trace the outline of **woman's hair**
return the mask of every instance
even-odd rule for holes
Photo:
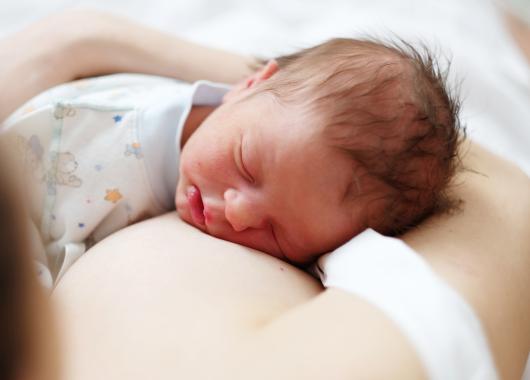
[[[441,69],[433,54],[423,44],[418,48],[402,40],[387,42],[371,39],[336,38],[293,54],[276,58],[280,70],[268,80],[261,83],[257,93],[270,93],[281,103],[301,106],[318,123],[331,146],[337,148],[352,159],[352,171],[349,189],[345,197],[355,207],[364,206],[365,225],[383,233],[394,234],[399,233],[416,224],[430,214],[454,209],[459,203],[448,196],[448,187],[460,165],[459,146],[466,133],[459,120],[460,100],[449,87],[447,79],[448,71]]]
[[[57,373],[54,329],[49,307],[43,291],[38,283],[31,258],[26,227],[27,219],[23,206],[18,196],[19,187],[15,184],[14,166],[6,161],[5,144],[0,143],[0,171],[3,177],[0,183],[0,369],[0,378],[4,380],[13,380],[38,376],[39,379],[57,379]]]

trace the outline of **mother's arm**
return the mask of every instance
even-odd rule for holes
[[[0,94],[0,121],[4,119],[20,105],[39,93],[53,86],[79,78],[121,72],[135,72],[172,77],[191,82],[200,79],[229,83],[235,83],[251,73],[256,64],[252,58],[188,42],[176,37],[109,13],[92,10],[69,10],[50,16],[35,23],[19,32],[0,39],[0,83],[2,87]]]

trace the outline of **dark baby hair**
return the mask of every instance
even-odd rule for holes
[[[313,116],[319,119],[329,143],[352,158],[352,180],[345,197],[355,207],[362,207],[365,220],[361,228],[369,227],[386,234],[397,234],[415,225],[429,215],[453,209],[459,204],[448,195],[448,187],[460,165],[459,146],[466,133],[459,120],[460,100],[448,86],[448,70],[442,70],[434,56],[425,45],[415,46],[402,40],[387,42],[371,39],[336,38],[293,54],[276,58],[280,70],[262,86],[261,91],[272,93],[280,102],[300,104]]]

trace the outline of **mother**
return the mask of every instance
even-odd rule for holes
[[[124,229],[97,245],[61,281],[53,296],[58,305],[64,346],[62,357],[68,379],[137,379],[154,378],[221,379],[311,379],[374,378],[413,379],[426,377],[422,364],[400,329],[378,309],[363,299],[336,289],[325,290],[310,276],[280,261],[243,247],[209,237],[182,223],[174,212]],[[464,164],[473,170],[459,174],[456,195],[464,200],[463,212],[453,215],[435,216],[401,238],[422,255],[435,271],[467,300],[482,322],[500,375],[507,379],[520,379],[530,345],[530,180],[515,167],[475,145],[469,144]],[[231,54],[197,47],[117,18],[93,12],[68,12],[48,19],[1,42],[0,51],[2,93],[0,118],[5,116],[26,99],[55,84],[81,77],[120,71],[137,71],[177,77],[189,81],[205,77],[216,81],[235,82],[249,72],[247,59]],[[195,62],[219,62],[215,69]],[[63,24],[68,33],[57,32],[54,25]],[[37,46],[36,50],[20,49],[25,46]]]

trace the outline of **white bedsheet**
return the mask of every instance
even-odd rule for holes
[[[3,0],[0,15],[0,35],[15,31],[34,20],[55,11],[78,5],[85,5],[118,12],[150,25],[202,43],[238,52],[265,56],[286,53],[335,36],[357,36],[367,33],[384,37],[392,32],[406,38],[421,38],[437,45],[444,53],[453,57],[454,81],[462,80],[462,89],[465,99],[462,115],[470,136],[497,153],[515,162],[530,175],[530,69],[523,56],[509,36],[498,13],[489,0],[289,0],[99,0],[85,1],[63,0],[46,1],[38,0]],[[509,0],[523,5],[521,0]],[[530,380],[530,371],[524,379]]]

